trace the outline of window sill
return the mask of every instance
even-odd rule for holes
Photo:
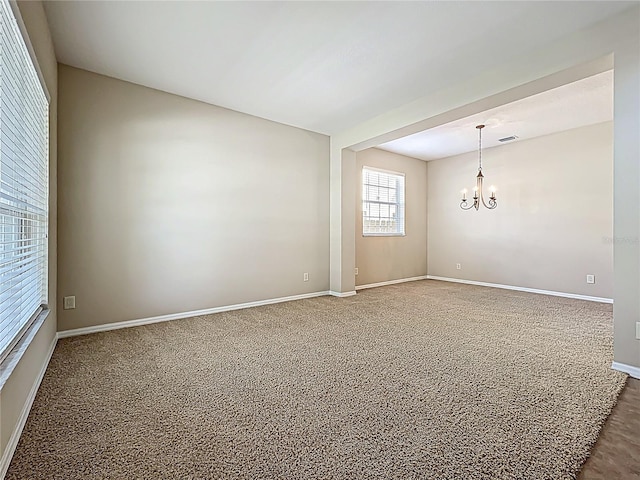
[[[27,330],[22,337],[7,356],[0,364],[0,392],[13,372],[26,351],[48,316],[50,312],[50,309],[44,309],[38,316]]]
[[[407,234],[387,233],[378,233],[376,234],[362,234],[363,237],[405,237],[406,235]]]

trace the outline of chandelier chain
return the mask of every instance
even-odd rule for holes
[[[482,171],[482,128],[479,128],[479,171]]]

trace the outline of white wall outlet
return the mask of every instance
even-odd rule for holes
[[[640,322],[636,322],[636,334],[635,336],[637,340],[640,340]]]
[[[305,282],[309,281],[309,273],[305,272],[303,275],[303,281]]]
[[[358,275],[359,274],[359,270],[356,266],[355,271],[355,275]]]
[[[63,298],[63,309],[67,310],[70,309],[75,309],[76,307],[75,300],[75,296],[67,296]]]
[[[595,275],[586,275],[586,283],[589,284],[595,284]]]
[[[459,270],[461,269],[461,264],[459,263],[456,264],[456,269]]]

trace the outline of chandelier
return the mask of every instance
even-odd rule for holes
[[[494,186],[490,186],[490,195],[488,203],[485,200],[483,194],[483,181],[484,177],[482,171],[482,130],[486,125],[479,125],[475,127],[479,130],[479,164],[478,173],[476,179],[476,185],[474,188],[473,204],[468,204],[466,196],[467,191],[465,188],[462,192],[462,200],[459,206],[464,210],[468,210],[472,208],[478,210],[481,204],[488,209],[493,209],[497,208],[496,190]]]

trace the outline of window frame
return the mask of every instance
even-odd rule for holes
[[[29,109],[29,115],[42,120],[41,127],[44,134],[41,155],[23,164],[30,168],[40,166],[42,175],[38,177],[38,170],[32,170],[35,174],[32,183],[27,184],[27,189],[31,185],[42,190],[42,219],[36,225],[37,233],[30,233],[28,238],[30,242],[41,241],[42,249],[40,283],[40,304],[30,315],[12,323],[7,323],[5,326],[11,334],[2,340],[10,339],[0,349],[0,365],[3,373],[2,380],[6,377],[5,361],[12,364],[16,361],[16,354],[20,355],[30,342],[33,332],[39,328],[49,312],[49,261],[50,195],[50,144],[51,122],[51,97],[17,3],[12,0],[0,0],[1,15],[7,15],[7,26],[17,34],[11,36],[10,41],[17,43],[17,51],[26,58],[26,63],[21,63],[27,73],[35,82],[27,93],[42,94],[40,109],[34,103],[22,104],[37,108]],[[23,226],[33,221],[34,211],[29,207],[24,211],[16,211],[15,218],[19,220],[18,224]],[[25,235],[25,228],[20,227],[18,243],[26,241],[20,236]],[[5,304],[0,304],[0,311],[5,308]],[[20,66],[11,66],[19,72]],[[0,163],[5,154],[0,154]],[[14,118],[9,116],[10,122]],[[38,87],[42,90],[37,92]]]
[[[368,166],[364,165],[362,168],[360,185],[361,191],[361,215],[362,227],[361,232],[363,237],[402,237],[406,236],[406,177],[405,173]],[[395,205],[398,213],[397,219],[402,220],[397,224],[402,230],[393,232],[365,232],[365,204],[390,205]],[[384,174],[389,176],[398,177],[402,180],[401,191],[398,186],[395,187],[397,202],[382,202],[378,200],[369,200],[365,199],[365,187],[366,171]]]

